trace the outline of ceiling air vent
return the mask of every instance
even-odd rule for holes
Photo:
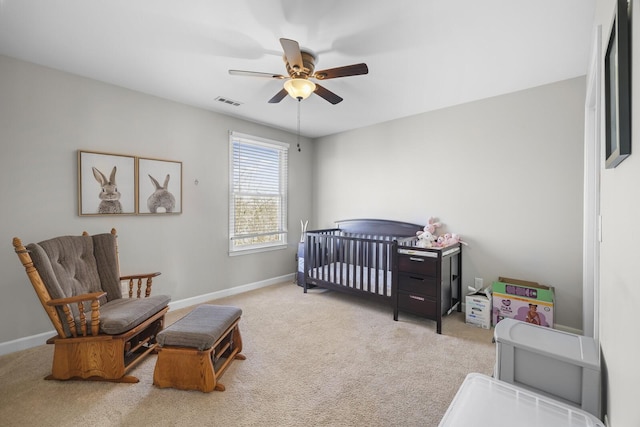
[[[242,105],[242,103],[237,101],[231,100],[231,99],[219,96],[215,98],[215,100],[225,104],[231,105],[236,107]]]

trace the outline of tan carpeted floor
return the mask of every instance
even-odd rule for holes
[[[233,362],[220,381],[227,391],[207,393],[156,388],[151,384],[156,355],[151,356],[130,373],[141,380],[136,384],[71,381],[44,381],[44,377],[50,373],[53,346],[45,345],[0,357],[0,426],[385,426],[436,426],[466,375],[471,372],[492,373],[495,360],[495,346],[491,343],[492,331],[479,329],[465,324],[463,313],[455,313],[445,319],[442,336],[435,333],[435,322],[404,314],[394,323],[391,307],[324,290],[313,289],[306,295],[294,284],[285,283],[214,301],[215,304],[236,305],[243,309],[241,328],[246,360]],[[189,308],[168,313],[167,324],[185,315]]]

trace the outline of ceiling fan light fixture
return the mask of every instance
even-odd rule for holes
[[[294,79],[287,80],[284,84],[284,88],[290,96],[295,99],[300,100],[308,98],[316,89],[316,85],[311,81],[307,79],[299,78],[292,78]]]

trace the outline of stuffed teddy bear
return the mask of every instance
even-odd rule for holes
[[[436,237],[430,232],[425,230],[426,231],[419,231],[418,238],[417,246],[419,247],[426,248],[430,248],[434,246],[434,242],[436,241]]]
[[[439,247],[443,247],[450,246],[455,244],[460,243],[464,245],[467,245],[467,243],[461,240],[459,235],[454,233],[445,233],[445,234],[439,237],[438,236],[437,242],[439,246]]]
[[[460,241],[459,236],[458,234],[452,233],[448,238],[446,242],[447,242],[447,245],[452,245],[457,243]]]
[[[459,243],[460,243],[466,246],[468,246],[468,243],[462,240],[458,234],[453,233],[451,239],[452,239],[452,243],[450,244]]]

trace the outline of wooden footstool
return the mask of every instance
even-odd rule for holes
[[[159,333],[156,338],[159,345],[153,384],[161,388],[170,387],[185,390],[197,390],[208,392],[215,390],[224,391],[225,387],[217,381],[234,359],[243,360],[247,358],[240,353],[242,349],[242,341],[238,325],[242,312],[240,308],[230,306],[208,305],[201,305]]]

